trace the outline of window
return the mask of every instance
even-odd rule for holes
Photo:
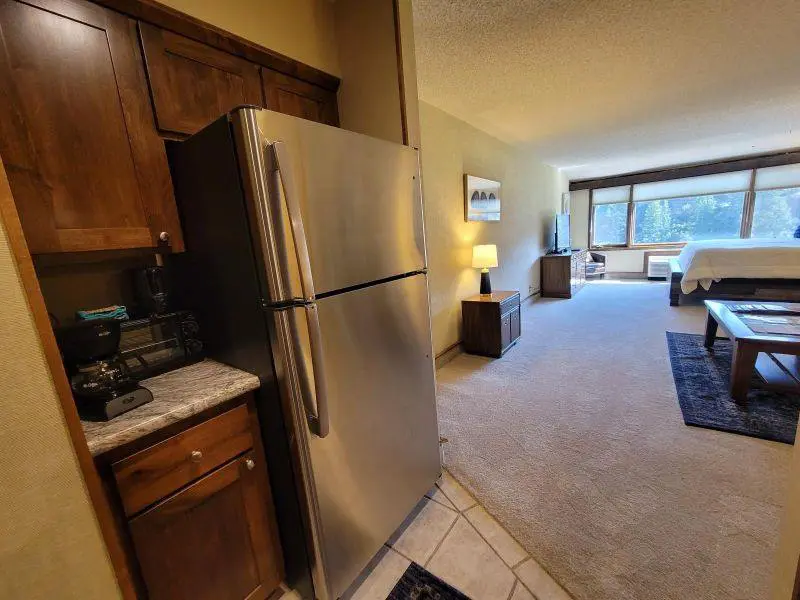
[[[627,226],[628,204],[630,197],[630,186],[621,186],[595,190],[592,194],[593,212],[592,216],[593,228],[592,244],[596,246],[624,246],[627,242]]]
[[[744,191],[734,193],[718,194],[638,202],[635,205],[635,217],[634,244],[656,244],[715,239],[730,239],[739,237],[745,196]]]
[[[627,203],[619,203],[615,204],[610,204],[596,205],[594,208],[594,245],[598,246],[617,245],[625,245],[627,240]]]
[[[792,164],[783,166],[760,169],[756,172],[755,187],[755,199],[753,215],[751,237],[785,239],[791,238],[800,225],[800,164]]]
[[[792,238],[800,225],[800,187],[761,191],[756,193],[751,238],[770,238],[785,239]]]
[[[781,166],[760,168],[606,188],[594,188],[591,193],[591,246],[596,247],[610,246],[631,247],[682,243],[695,240],[734,239],[741,237],[790,239],[800,227],[800,163]]]

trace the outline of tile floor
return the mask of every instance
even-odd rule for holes
[[[474,600],[571,600],[570,596],[547,573],[516,541],[449,473],[444,472],[443,476],[389,541],[376,558],[360,584],[345,595],[348,600],[384,600],[413,560]]]

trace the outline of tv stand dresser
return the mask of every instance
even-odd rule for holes
[[[541,258],[541,297],[571,298],[582,288],[586,280],[586,261],[587,251],[583,249],[573,249],[560,253],[548,253]]]

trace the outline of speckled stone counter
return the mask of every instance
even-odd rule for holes
[[[95,456],[153,432],[259,387],[259,380],[256,376],[212,360],[207,359],[199,363],[178,369],[141,382],[142,386],[150,390],[154,397],[153,401],[121,415],[108,422],[81,421],[85,433],[90,453]]]

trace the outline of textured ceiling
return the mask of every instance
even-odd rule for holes
[[[543,162],[566,169],[571,178],[590,177],[800,146],[800,0],[414,0],[415,35],[421,99],[507,142],[530,147]]]

